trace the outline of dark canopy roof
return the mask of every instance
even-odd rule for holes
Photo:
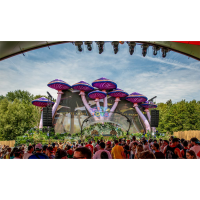
[[[70,43],[73,41],[0,41],[0,61],[10,57],[36,49],[53,45],[65,43]],[[163,47],[165,47],[169,49],[185,55],[194,58],[198,60],[200,60],[200,41],[178,41],[174,42],[168,41],[137,41],[135,42],[143,43],[147,43],[151,45],[157,45]]]

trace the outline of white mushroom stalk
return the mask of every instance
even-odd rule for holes
[[[97,108],[97,112],[99,112],[100,116],[100,121],[103,121],[104,119],[104,118],[101,113],[103,112],[100,106],[99,99],[100,98],[96,98],[95,100]],[[95,120],[96,120],[96,119],[95,118]]]
[[[39,129],[42,129],[43,127],[43,107],[41,110],[41,116],[40,120]]]
[[[58,91],[57,95],[58,94],[55,104],[53,105],[52,112],[52,117],[53,117],[56,111],[59,104],[60,104],[61,96],[63,94],[62,90],[58,90]]]
[[[148,108],[147,108],[144,110],[146,113],[150,124],[151,121],[151,117],[150,112]],[[153,133],[157,132],[156,131],[156,128],[155,127],[151,127]]]
[[[110,111],[109,118],[108,117],[109,121],[111,117],[116,108],[117,108],[119,102],[120,100],[121,102],[120,97],[116,97],[115,100],[115,102],[112,107]]]
[[[84,105],[90,114],[92,116],[96,119],[94,120],[98,120],[99,119],[95,116],[95,112],[93,112],[93,110],[89,105],[86,99],[85,95],[85,91],[80,91],[80,94],[78,95],[81,95],[82,101]]]
[[[146,130],[150,132],[151,130],[150,125],[148,121],[141,111],[138,107],[138,104],[136,103],[135,102],[133,106],[136,110],[136,111],[144,123]]]

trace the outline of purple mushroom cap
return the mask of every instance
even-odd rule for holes
[[[147,101],[142,104],[141,105],[142,107],[147,108],[157,108],[157,105],[149,102],[150,101]]]
[[[88,94],[89,98],[94,99],[99,98],[97,99],[102,99],[106,97],[108,95],[106,93],[98,90],[94,91],[93,91]]]
[[[89,84],[84,81],[81,81],[73,85],[72,86],[73,89],[82,91],[86,91],[86,92],[94,90],[94,88]]]
[[[52,81],[47,84],[47,86],[53,89],[60,90],[67,90],[71,88],[71,86],[67,83],[61,80],[57,79],[56,79]]]
[[[101,90],[108,90],[115,89],[117,88],[117,84],[111,80],[110,80],[106,78],[102,77],[102,78],[95,80],[92,84],[92,86],[97,88]]]
[[[139,93],[133,92],[135,93],[133,93],[126,97],[126,100],[131,102],[134,103],[139,103],[147,101],[147,97]]]
[[[33,100],[32,103],[34,105],[40,107],[46,107],[48,103],[48,99],[44,98],[46,97],[41,97],[41,98]],[[54,102],[50,101],[51,104],[54,104]]]
[[[113,97],[121,97],[122,98],[128,96],[128,93],[127,93],[122,90],[118,88],[117,89],[110,92],[107,94]]]

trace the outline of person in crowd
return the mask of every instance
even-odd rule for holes
[[[186,159],[197,159],[196,153],[192,150],[187,150],[186,153]]]
[[[134,142],[131,150],[131,157],[132,155],[131,159],[134,159],[135,157],[136,152],[137,154],[137,149],[138,143],[136,142]]]
[[[81,147],[77,148],[74,152],[73,159],[92,159],[92,153],[89,148],[85,147]]]
[[[171,145],[174,138],[173,136],[170,136],[169,141],[169,145]]]
[[[92,153],[93,153],[93,150],[92,141],[89,141],[89,144],[85,146],[85,147],[89,148]]]
[[[14,159],[14,154],[17,149],[19,148],[15,147],[14,147],[10,155],[10,159]]]
[[[119,139],[118,144],[120,146],[122,146],[122,139]]]
[[[191,142],[192,146],[190,149],[191,151],[192,149],[195,153],[197,157],[197,159],[200,159],[200,144],[199,146],[200,142],[196,137],[192,137],[194,138],[191,138]]]
[[[133,145],[136,141],[137,145],[138,143],[135,136],[133,136],[132,139],[132,141],[129,146],[130,146],[131,151],[130,152],[130,158],[133,159],[134,159],[134,155],[132,149],[133,149]]]
[[[181,141],[181,144],[184,148],[183,143],[183,142],[186,140],[182,138],[180,141]]]
[[[162,150],[160,149],[163,144],[163,140],[161,139],[159,139],[159,148],[160,152]]]
[[[43,144],[39,143],[35,146],[35,149],[36,153],[30,156],[28,159],[49,159],[49,157],[43,153],[42,152],[42,145]]]
[[[102,151],[100,155],[100,159],[109,159],[108,154],[104,151]]]
[[[186,159],[186,152],[189,148],[188,147],[188,143],[185,139],[183,142],[183,147],[185,148],[181,150],[181,154],[184,159]]]
[[[177,148],[178,148],[181,150],[185,148],[181,145],[179,137],[178,139],[177,137],[178,141]]]
[[[129,147],[130,143],[130,140],[127,140],[127,141],[124,146],[123,145],[125,155],[128,160],[130,156],[130,145]]]
[[[124,150],[122,146],[120,146],[118,140],[115,140],[115,146],[112,148],[111,155],[113,159],[124,159],[125,157]]]
[[[160,146],[160,150],[163,154],[164,151],[164,148],[169,145],[169,141],[168,140],[164,140],[162,144],[162,146]]]
[[[14,159],[22,159],[22,155],[23,155],[22,151],[19,149],[17,149],[14,154]]]
[[[141,144],[137,145],[136,151],[137,151],[135,155],[134,159],[139,159],[141,152],[143,152],[144,151],[143,146],[144,145]]]
[[[99,146],[100,142],[99,140],[98,140],[96,145],[94,149],[94,153],[99,150],[100,150],[100,144]]]
[[[55,159],[54,151],[53,147],[49,147],[46,149],[47,155],[49,158],[50,159]],[[58,149],[57,148],[57,150],[58,150]]]
[[[46,153],[46,151],[48,147],[47,145],[44,145],[42,151],[45,155]]]
[[[154,143],[153,148],[155,152],[154,154],[157,160],[158,159],[165,159],[165,157],[163,153],[159,150],[159,144],[158,143]]]
[[[179,148],[177,148],[178,140],[177,138],[173,138],[171,145],[166,146],[163,153],[164,153],[165,156],[166,154],[166,159],[173,159],[182,158],[182,156]]]
[[[27,153],[24,154],[23,159],[27,159],[31,156],[33,151],[33,147],[32,146],[28,146],[28,150]]]
[[[144,151],[149,150],[150,150],[147,140],[143,140],[143,149]]]
[[[150,151],[148,150],[146,151],[142,151],[140,154],[139,160],[140,159],[156,159],[155,155]]]
[[[67,153],[65,150],[59,149],[58,149],[55,156],[55,159],[67,159],[68,158]]]
[[[105,150],[109,151],[111,153],[112,148],[111,145],[111,141],[107,141]]]
[[[67,148],[67,154],[68,158],[73,158],[74,151],[72,150],[70,145],[68,145]]]
[[[153,142],[155,143],[153,144],[157,143],[157,141],[155,138]]]
[[[11,150],[13,150],[9,147],[8,146],[7,151],[5,157],[5,159],[10,159]]]
[[[106,152],[108,156],[109,159],[112,159],[111,155],[109,151],[105,150],[105,144],[106,143],[102,142],[100,144],[100,150],[99,150],[96,152],[95,153],[93,157],[93,159],[101,159],[101,154],[102,152]]]

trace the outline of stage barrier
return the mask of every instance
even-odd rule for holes
[[[174,136],[176,136],[178,138],[183,139],[181,138],[188,140],[189,140],[193,137],[195,137],[199,139],[200,141],[200,131],[198,130],[192,130],[188,131],[184,131],[174,132]]]
[[[8,145],[10,147],[14,147],[15,143],[15,140],[10,140],[12,141],[0,141],[0,145]]]

